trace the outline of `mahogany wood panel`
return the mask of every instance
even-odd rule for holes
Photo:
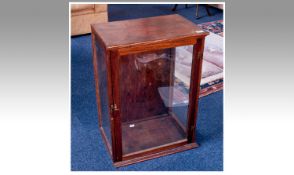
[[[121,161],[122,159],[122,144],[121,125],[121,118],[120,111],[121,107],[120,98],[119,84],[120,80],[119,71],[119,55],[117,51],[111,51],[110,54],[111,56],[109,60],[110,61],[111,79],[113,87],[110,89],[112,90],[113,102],[111,106],[112,116],[111,120],[113,121],[113,125],[112,130],[113,130],[112,134],[114,139],[113,140],[113,147],[115,147],[115,154],[113,154],[114,161]]]
[[[171,40],[193,36],[197,37],[201,36],[205,36],[208,34],[202,31],[199,27],[190,21],[179,15],[164,15],[166,16],[161,16],[145,18],[129,20],[118,21],[110,22],[111,23],[96,24],[92,25],[94,32],[98,32],[105,45],[108,49],[115,48],[129,47],[135,45],[141,45],[145,43],[157,41],[161,41],[161,44],[165,44],[163,41]]]

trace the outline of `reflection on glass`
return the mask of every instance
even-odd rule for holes
[[[101,122],[103,133],[101,134],[105,134],[106,138],[109,143],[109,146],[111,146],[111,134],[110,115],[108,106],[109,102],[108,98],[107,79],[108,75],[107,77],[106,61],[103,56],[104,54],[104,50],[100,48],[100,47],[97,43],[96,48],[97,52],[97,60],[98,80],[98,84],[99,96],[101,104]]]
[[[187,116],[187,112],[189,100],[189,89],[188,87],[190,82],[192,54],[188,54],[185,47],[172,48],[124,56],[120,58],[120,102],[121,100],[120,114],[122,122],[122,133],[123,153],[124,155],[148,149],[156,148],[165,145],[184,140],[186,139]]]

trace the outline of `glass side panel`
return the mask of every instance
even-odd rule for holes
[[[111,147],[111,132],[110,115],[109,106],[108,91],[107,76],[108,78],[107,71],[106,60],[104,51],[97,43],[96,45],[97,63],[98,77],[98,81],[100,100],[101,116],[100,116],[102,120],[101,122],[102,128]]]
[[[187,129],[187,115],[189,99],[189,87],[191,72],[192,53],[190,51],[190,46],[182,46],[184,47],[171,48],[167,49],[128,55],[120,58],[120,97],[121,103],[120,112],[122,123],[122,135],[123,155],[154,148],[180,141],[184,141],[187,137],[186,131]]]

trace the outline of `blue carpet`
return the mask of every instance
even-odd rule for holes
[[[90,34],[71,38],[71,169],[74,171],[99,171],[118,170],[165,171],[163,170],[178,171],[223,171],[223,90],[200,99],[199,114],[196,133],[197,141],[200,145],[199,148],[155,159],[119,168],[114,168],[98,129],[98,118],[95,95],[95,89],[93,73],[91,39]],[[146,17],[170,14],[174,14],[170,9],[174,6],[172,5],[109,5],[109,21]],[[184,9],[184,5],[179,5],[177,12],[178,13],[196,23],[202,23],[222,19],[222,12],[216,9],[211,8],[212,17],[207,17],[204,7],[200,5],[200,15],[205,17],[195,20],[195,8],[192,4],[188,9]]]

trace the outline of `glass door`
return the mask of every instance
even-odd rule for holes
[[[135,154],[145,151],[151,150],[181,142],[187,142],[187,116],[189,100],[189,87],[191,74],[192,56],[193,46],[183,46],[181,47],[171,48],[122,56],[119,61],[119,72],[120,80],[119,84],[120,98],[120,111],[122,135],[122,152],[123,156]]]

